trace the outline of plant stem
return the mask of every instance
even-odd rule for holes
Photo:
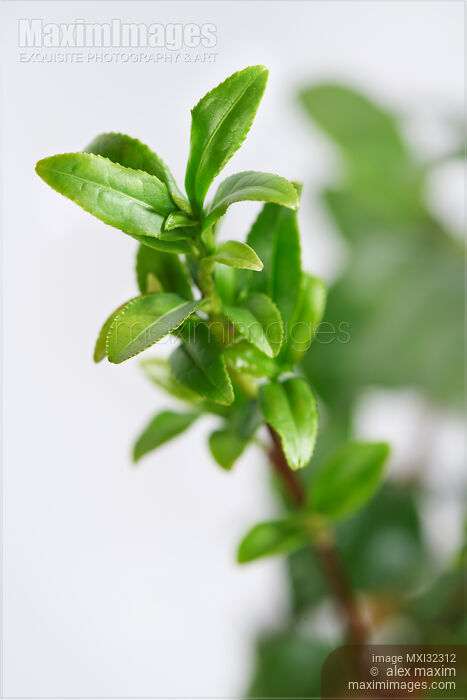
[[[326,531],[310,540],[310,546],[317,556],[331,592],[337,604],[345,616],[348,637],[351,644],[362,644],[366,641],[369,630],[346,574],[333,540],[332,533]],[[297,507],[303,507],[305,500],[305,491],[303,485],[288,465],[283,452],[280,439],[271,426],[267,425],[273,444],[269,447],[268,456],[275,471],[281,479],[289,495]]]

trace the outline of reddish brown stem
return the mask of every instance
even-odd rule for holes
[[[310,546],[317,556],[331,592],[337,604],[342,611],[345,617],[349,641],[354,644],[361,644],[365,643],[368,633],[367,625],[348,579],[331,536],[326,533],[321,537],[315,538],[310,542]],[[298,508],[303,506],[305,501],[305,490],[296,473],[292,471],[288,465],[283,452],[280,440],[276,432],[268,425],[267,427],[272,440],[272,445],[268,451],[268,455],[273,467],[285,486],[289,495]]]

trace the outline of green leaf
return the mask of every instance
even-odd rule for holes
[[[141,170],[155,176],[166,185],[174,204],[187,213],[191,213],[190,205],[178,188],[172,174],[164,161],[147,146],[140,141],[120,133],[104,133],[97,136],[84,151],[102,156],[125,167],[137,170]]]
[[[142,294],[152,291],[148,287],[148,275],[153,275],[158,280],[163,291],[177,293],[187,299],[192,299],[193,295],[186,270],[179,258],[172,254],[160,252],[144,245],[140,245],[138,249],[136,261],[136,271],[138,286]]]
[[[164,230],[168,231],[179,228],[189,228],[198,225],[199,222],[191,218],[182,212],[172,212],[166,219],[164,223]]]
[[[279,366],[273,359],[268,357],[253,346],[245,342],[241,342],[224,349],[223,354],[230,367],[239,372],[248,374],[254,377],[262,378],[263,377],[274,378],[282,371],[289,369]]]
[[[224,312],[240,334],[251,344],[269,357],[277,356],[281,348],[283,333],[282,321],[278,309],[270,299],[262,294],[252,294],[236,306],[224,306]]]
[[[139,242],[140,244],[163,253],[176,254],[185,254],[192,255],[196,253],[196,250],[191,240],[178,240],[174,241],[170,240],[163,240],[151,236],[145,235],[129,234],[133,238]]]
[[[323,281],[306,273],[302,273],[300,292],[288,331],[287,346],[284,342],[284,351],[281,355],[281,360],[288,361],[293,364],[297,362],[303,353],[308,350],[313,340],[316,329],[322,318],[325,310],[327,289]]]
[[[273,382],[263,385],[260,390],[260,405],[266,420],[280,437],[284,454],[290,467],[295,470],[306,466],[312,455],[316,440],[318,428],[318,416],[315,398],[308,384],[304,379],[296,377],[285,380],[283,383]]]
[[[304,526],[303,520],[297,518],[293,519],[263,522],[253,527],[242,540],[238,548],[237,555],[237,559],[239,563],[246,563],[265,556],[287,554],[295,551],[303,546],[307,541],[307,535]]]
[[[299,295],[301,278],[301,262],[299,234],[296,212],[274,204],[266,204],[261,211],[247,237],[247,242],[257,253],[265,266],[262,275],[250,275],[250,291],[263,293],[271,297],[279,309],[285,327],[290,324]]]
[[[234,396],[232,387],[218,343],[212,336],[207,324],[203,322],[184,324],[179,334],[183,342],[170,356],[169,360],[172,371],[176,379],[201,397],[217,403],[228,405],[233,402]]]
[[[95,363],[97,363],[104,359],[107,355],[107,339],[110,328],[114,320],[126,306],[128,302],[125,302],[110,314],[103,325],[99,333],[95,346],[93,358]]]
[[[198,418],[198,414],[182,414],[170,411],[163,411],[155,416],[147,426],[137,440],[134,446],[133,453],[133,458],[135,462],[148,453],[185,431]]]
[[[189,158],[186,172],[185,185],[190,201],[199,213],[202,209],[205,197],[213,180],[241,145],[250,128],[265,88],[268,72],[263,66],[252,66],[232,75],[202,98],[192,110],[192,121]]]
[[[406,158],[406,150],[401,138],[394,118],[362,94],[342,85],[324,83],[303,90],[300,95],[300,100],[306,111],[321,128],[355,161],[360,160],[360,162],[369,160],[381,163]]]
[[[228,416],[224,423],[224,427],[211,433],[209,440],[209,445],[211,453],[218,464],[226,470],[230,470],[235,462],[241,455],[261,423],[261,415],[258,409],[258,404],[256,400],[251,400],[230,408]]]
[[[209,256],[205,260],[237,268],[258,271],[263,270],[263,264],[253,249],[245,243],[237,241],[227,241],[219,246],[216,250],[213,255]]]
[[[70,199],[105,223],[115,227],[130,235],[142,235],[171,241],[187,238],[185,233],[164,232],[162,229],[164,218],[172,211],[174,206],[165,185],[155,177],[144,172],[126,168],[103,157],[85,153],[68,153],[45,158],[37,163],[36,171],[41,178],[55,190]]]
[[[237,173],[229,177],[220,184],[215,195],[207,216],[203,223],[203,231],[209,228],[224,215],[227,209],[231,204],[242,201],[254,201],[271,202],[292,209],[297,209],[299,205],[299,197],[296,189],[289,181],[277,175],[260,172],[249,171]]]
[[[241,455],[245,448],[247,443],[229,429],[219,429],[211,433],[208,440],[211,453],[216,462],[225,470],[230,470],[235,462]]]
[[[141,352],[157,342],[177,328],[202,304],[204,300],[188,301],[173,293],[160,293],[138,297],[128,302],[123,309],[113,320],[107,338],[107,354],[110,361],[114,363],[120,363]]]
[[[389,446],[384,443],[351,442],[338,449],[322,466],[316,474],[312,482],[310,502],[310,508],[332,519],[347,517],[362,507],[374,494],[380,485],[386,460],[389,454]]]
[[[170,368],[170,365],[167,359],[153,357],[142,360],[141,367],[145,375],[158,386],[175,398],[185,401],[194,402],[199,401],[198,395],[176,380]]]

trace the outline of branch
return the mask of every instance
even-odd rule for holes
[[[310,546],[317,555],[330,590],[335,600],[345,617],[349,640],[354,644],[362,644],[366,641],[369,630],[344,569],[337,550],[333,541],[331,533],[310,541]],[[295,472],[291,470],[286,461],[278,435],[271,426],[267,425],[272,441],[268,454],[271,464],[286,488],[288,493],[297,507],[303,506],[305,501],[305,491]]]

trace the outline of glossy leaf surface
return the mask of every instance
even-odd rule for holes
[[[187,166],[185,185],[190,200],[199,213],[203,205],[206,194],[213,180],[241,145],[250,128],[265,88],[268,72],[263,66],[252,66],[234,74],[204,96],[192,110],[192,121],[189,158]]]
[[[144,172],[126,168],[103,157],[85,153],[70,153],[45,158],[37,163],[36,170],[42,179],[54,189],[74,202],[104,222],[129,234],[152,236],[167,240],[184,239],[185,235],[162,231],[163,220],[173,210],[174,206],[165,185],[155,177]]]
[[[178,295],[171,293],[160,293],[142,296],[130,301],[114,319],[111,325],[107,338],[107,352],[109,360],[114,363],[120,363],[141,352],[160,340],[181,325],[203,301],[187,301]]]
[[[125,167],[143,171],[155,176],[166,185],[173,201],[179,208],[188,213],[191,211],[189,204],[177,186],[170,170],[164,161],[146,145],[139,140],[120,133],[109,132],[98,135],[86,148],[85,152],[91,153],[102,156]]]
[[[263,270],[263,264],[254,250],[247,244],[237,241],[227,241],[219,246],[213,254],[207,258],[210,261],[237,268],[258,271]]]
[[[282,321],[278,309],[270,299],[262,294],[253,294],[235,306],[224,306],[224,312],[240,334],[251,344],[269,357],[277,356],[281,348],[283,333]]]
[[[263,385],[260,390],[260,403],[265,419],[280,437],[282,447],[288,463],[292,469],[299,469],[305,466],[311,458],[316,440],[318,428],[318,416],[315,398],[308,384],[304,379],[295,377],[286,380],[282,383],[274,382]]]
[[[181,330],[179,334],[183,341],[179,347],[171,354],[169,361],[173,374],[178,381],[203,398],[222,404],[231,404],[234,398],[232,387],[218,343],[212,336],[207,324],[200,322],[187,324]]]
[[[297,191],[291,183],[282,177],[273,174],[251,171],[234,174],[222,182],[217,190],[207,216],[203,223],[203,230],[209,229],[218,219],[224,215],[227,209],[231,204],[242,201],[256,201],[269,202],[293,209],[297,208],[299,204],[299,199]]]

